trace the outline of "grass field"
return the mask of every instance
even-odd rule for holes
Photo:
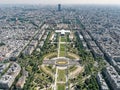
[[[65,84],[57,84],[57,90],[65,90]]]
[[[67,53],[67,57],[71,58],[72,59],[80,59],[80,57],[76,54],[68,52]]]
[[[65,82],[66,81],[65,72],[66,74],[65,70],[58,70],[58,79],[57,77],[58,81],[62,81]]]
[[[58,56],[64,57],[66,53],[65,50],[65,44],[60,44],[60,55]]]
[[[43,66],[42,64],[41,69],[42,71],[47,74],[53,77],[53,74],[52,69],[48,68],[48,66]]]
[[[77,69],[77,67],[75,66],[71,66],[69,69],[70,73],[71,72]]]
[[[50,66],[45,66],[46,70],[50,71],[52,74],[52,67]]]
[[[65,36],[61,36],[61,42],[66,42]]]
[[[57,57],[57,53],[56,52],[52,52],[54,53],[51,53],[44,55],[44,59],[50,59],[56,57]]]

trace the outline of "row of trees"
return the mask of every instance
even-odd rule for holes
[[[0,41],[0,46],[2,46],[6,44],[2,42],[1,43]]]
[[[79,34],[76,32],[75,31],[76,39],[75,45],[79,52],[78,53],[82,60],[81,59],[81,63],[84,67],[85,68],[83,73],[79,74],[79,76],[75,80],[76,86],[75,84],[76,89],[83,90],[99,90],[99,89],[96,79],[96,74],[98,71],[96,67],[94,66],[95,60],[93,56],[90,51],[86,51],[83,46],[82,43],[82,42],[79,37]]]
[[[42,87],[41,88],[47,85],[47,84],[51,82],[52,84],[52,77],[51,77],[48,75],[44,73],[44,75],[44,76],[40,76],[42,73],[43,75],[43,73],[40,69],[39,67],[42,63],[44,56],[43,58],[44,54],[46,54],[48,51],[48,47],[49,49],[51,45],[50,45],[49,41],[50,33],[49,33],[47,38],[44,44],[43,49],[42,47],[40,52],[39,52],[35,50],[34,51],[32,54],[33,55],[29,55],[27,56],[23,54],[22,53],[18,61],[20,63],[21,67],[25,67],[26,71],[28,71],[29,75],[24,86],[23,90],[33,90],[38,86]],[[41,80],[43,81],[41,82],[45,82],[43,83],[39,82],[39,80],[40,82],[42,77],[43,79],[43,77],[47,79]],[[35,79],[37,74],[38,78],[36,79]],[[50,77],[48,78],[46,78],[47,77],[45,76]]]
[[[43,86],[46,84],[38,82],[35,80],[37,74],[37,76],[40,76],[38,77],[38,81],[42,80],[40,78],[39,77],[41,77],[40,74],[44,73],[40,70],[39,66],[42,64],[43,58],[42,54],[43,55],[42,53],[37,54],[39,53],[35,51],[31,56],[24,56],[23,58],[19,58],[19,62],[21,65],[21,67],[25,67],[26,71],[28,71],[29,75],[24,86],[23,90],[33,90],[38,86],[34,83],[32,82],[36,81],[37,84],[41,86]],[[47,77],[50,77],[50,81],[49,79],[46,79],[41,82],[45,82],[48,81],[48,83],[51,82],[52,84],[52,76],[51,78],[50,76],[46,74]]]

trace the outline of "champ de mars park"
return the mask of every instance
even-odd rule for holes
[[[85,87],[86,89],[86,86],[90,88],[98,88],[96,79],[95,74],[103,68],[104,64],[105,63],[101,61],[98,63],[102,64],[102,67],[98,65],[99,64],[95,61],[93,56],[91,52],[86,48],[82,45],[82,40],[81,42],[80,38],[83,39],[83,36],[77,31],[61,29],[59,30],[46,30],[46,32],[48,32],[44,45],[41,49],[41,51],[39,51],[39,49],[35,49],[37,50],[30,56],[23,56],[23,58],[27,61],[21,62],[21,59],[20,61],[21,65],[24,64],[22,65],[29,63],[27,67],[26,68],[27,71],[31,73],[31,77],[29,77],[24,87],[25,88],[31,88],[43,90],[74,90],[74,88],[81,88],[81,86]],[[83,83],[88,82],[90,82],[87,84],[94,83],[90,85],[92,86],[88,86]],[[36,59],[36,55],[39,55],[38,58],[40,57],[40,60]],[[32,83],[30,86],[29,82],[33,82]],[[63,26],[65,26],[64,23]],[[36,65],[37,62],[37,67]],[[39,52],[41,52],[42,51],[42,53]],[[41,58],[42,56],[42,60]]]

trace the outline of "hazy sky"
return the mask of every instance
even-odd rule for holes
[[[0,4],[59,4],[57,3],[66,4],[120,4],[120,0],[0,0]]]

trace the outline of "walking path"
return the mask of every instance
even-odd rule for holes
[[[55,81],[54,90],[57,90],[57,82],[58,72],[58,68],[56,67],[55,79]]]
[[[58,44],[58,58],[60,54],[60,48],[61,36],[60,36]]]

